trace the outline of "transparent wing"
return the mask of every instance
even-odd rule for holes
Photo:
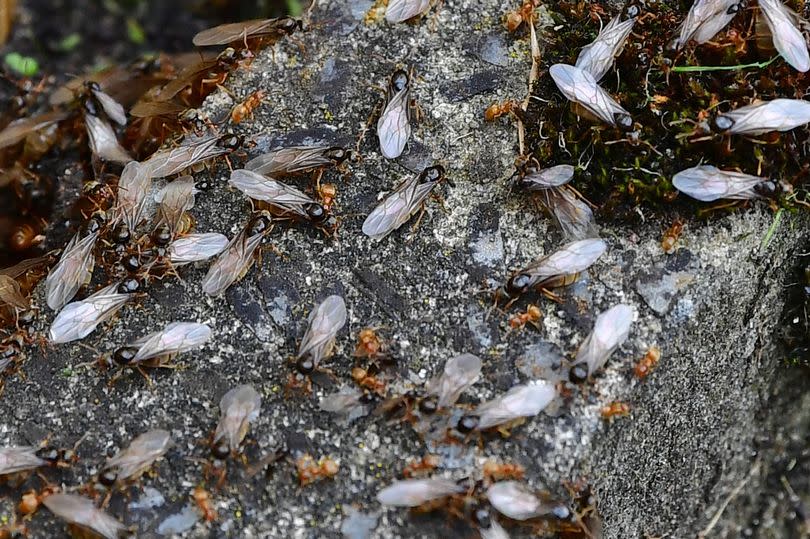
[[[157,152],[145,161],[143,163],[152,178],[159,178],[173,175],[199,162],[227,153],[228,149],[219,145],[219,137],[212,136],[192,141],[171,149]]]
[[[256,37],[260,35],[272,35],[286,33],[280,29],[280,24],[287,21],[286,17],[281,19],[260,19],[224,24],[201,31],[194,36],[192,41],[195,46],[203,47],[204,46],[225,45],[239,41],[247,38]]]
[[[316,365],[330,354],[336,335],[345,324],[347,317],[345,302],[341,296],[333,295],[328,297],[313,310],[309,317],[309,326],[299,346],[297,357],[300,358],[308,354]]]
[[[568,165],[558,165],[550,168],[533,171],[527,174],[520,180],[521,186],[529,190],[538,190],[561,186],[570,182],[573,177],[575,171],[575,167]]]
[[[771,31],[774,46],[784,59],[799,72],[807,72],[810,68],[810,57],[805,37],[796,22],[800,17],[780,0],[761,0],[758,5]]]
[[[430,0],[390,0],[386,8],[385,17],[389,23],[400,23],[422,14],[430,7]]]
[[[9,305],[23,310],[30,308],[30,301],[23,293],[19,282],[8,275],[0,274],[0,305]]]
[[[152,184],[152,180],[146,168],[140,162],[130,161],[124,168],[119,179],[117,194],[117,210],[130,230],[134,230],[145,217],[145,213],[147,206],[147,196]]]
[[[47,255],[43,256],[25,259],[18,263],[12,266],[4,268],[0,268],[0,274],[6,275],[16,279],[18,277],[30,270],[46,264],[52,261],[51,257]]]
[[[375,240],[382,239],[408,221],[427,197],[438,182],[419,182],[420,175],[403,182],[380,203],[368,216],[364,222],[362,229],[363,233]]]
[[[739,4],[739,0],[715,0],[707,2],[706,17],[696,28],[690,38],[700,45],[710,40],[728,26],[735,16],[737,12],[734,8]]]
[[[462,393],[476,382],[480,375],[482,363],[478,357],[472,354],[462,354],[448,360],[445,365],[443,374],[431,382],[428,388],[428,393],[439,396],[438,407],[446,407],[454,405]]]
[[[551,513],[552,506],[545,504],[524,485],[515,481],[500,481],[490,486],[487,490],[486,495],[488,500],[497,511],[507,517],[520,521]]]
[[[264,233],[248,237],[244,228],[225,248],[211,265],[202,283],[202,289],[206,294],[214,296],[221,294],[236,281],[241,278],[253,262],[253,255],[264,237]]]
[[[164,116],[177,115],[186,110],[186,107],[173,101],[159,101],[139,100],[130,110],[130,115],[137,118],[149,118],[159,116]]]
[[[549,72],[558,88],[567,99],[582,106],[598,118],[608,124],[616,126],[616,115],[631,115],[606,92],[601,88],[590,73],[577,67],[565,64],[556,64],[550,67]]]
[[[754,176],[732,171],[724,171],[710,165],[701,165],[677,173],[672,180],[673,186],[678,190],[691,197],[701,201],[712,201],[725,198],[730,199],[748,199],[761,197],[754,189],[758,184],[768,181],[768,178]]]
[[[574,364],[587,363],[590,376],[603,366],[612,354],[628,337],[634,314],[633,308],[628,305],[619,304],[604,312],[598,316],[593,330],[579,348]]]
[[[195,81],[200,75],[208,71],[218,65],[218,59],[207,59],[184,67],[177,75],[177,76],[165,84],[154,98],[159,101],[169,101]]]
[[[123,480],[133,476],[147,468],[154,462],[165,454],[172,445],[171,435],[167,430],[156,429],[140,435],[134,439],[126,449],[120,451],[107,462],[105,468],[118,468],[117,480]]]
[[[570,241],[598,237],[598,231],[591,208],[581,200],[567,187],[546,189],[541,198],[542,203],[553,217],[556,223],[562,231],[565,238]]]
[[[120,163],[127,163],[132,161],[132,157],[123,148],[119,143],[115,132],[110,124],[105,120],[97,116],[85,113],[84,117],[90,148],[93,154],[102,160]]]
[[[380,143],[381,154],[388,159],[395,159],[401,155],[411,134],[409,107],[409,99],[410,91],[407,87],[393,95],[386,105],[377,123],[377,133]]]
[[[244,438],[250,423],[259,417],[261,406],[261,397],[251,385],[241,385],[225,393],[220,402],[221,418],[214,435],[215,441],[225,438],[229,443],[231,449],[235,450]]]
[[[593,42],[582,48],[576,62],[575,66],[590,73],[596,81],[600,81],[613,65],[615,59],[621,52],[628,37],[632,31],[635,21],[634,17],[623,21],[620,16],[616,16],[603,28]]]
[[[232,171],[229,183],[236,188],[251,198],[264,201],[282,210],[296,214],[306,218],[307,214],[304,205],[316,202],[299,190],[291,186],[248,170],[238,169]]]
[[[93,255],[93,250],[98,237],[98,232],[91,233],[82,238],[80,231],[69,241],[56,265],[50,271],[46,279],[46,298],[48,306],[55,311],[60,309],[73,298],[79,289],[90,281],[96,260]]]
[[[295,146],[278,149],[256,157],[245,164],[245,168],[258,174],[270,176],[277,174],[293,174],[321,167],[332,165],[333,161],[327,157],[324,153],[331,148],[327,146]]]
[[[88,528],[106,539],[117,539],[125,529],[124,525],[106,513],[97,508],[92,500],[73,494],[57,493],[46,497],[42,502],[49,510],[64,521]]]
[[[506,530],[495,520],[491,520],[489,528],[478,528],[482,539],[510,539],[510,536]]]
[[[475,412],[479,417],[478,429],[487,429],[521,417],[529,417],[537,415],[556,397],[557,393],[553,385],[544,381],[537,381],[529,385],[521,385],[515,386],[502,396],[482,404]]]
[[[429,501],[463,492],[464,488],[452,481],[444,479],[410,479],[396,481],[378,492],[377,499],[382,505],[404,507],[415,507]]]
[[[34,469],[49,463],[35,455],[38,448],[26,446],[20,447],[0,447],[0,476]]]
[[[255,419],[258,415],[258,411],[261,406],[261,398],[257,391],[251,385],[243,384],[228,391],[220,400],[220,410],[223,415],[227,414],[230,409],[237,408],[248,410],[249,414],[257,413],[252,419]]]
[[[109,119],[122,126],[126,125],[127,121],[126,114],[124,107],[109,95],[101,90],[92,90],[93,98],[99,103]]]
[[[794,99],[776,99],[770,102],[769,108],[774,110],[774,116],[782,118],[784,123],[779,126],[777,130],[786,131],[796,127],[810,123],[810,102],[804,100]]]
[[[732,9],[738,4],[740,0],[695,0],[685,19],[677,31],[678,35],[673,41],[674,48],[679,49],[684,47],[691,39],[700,44],[708,41],[728,25],[737,13]]]
[[[725,113],[718,116],[731,120],[733,125],[727,131],[731,134],[739,134],[756,135],[774,131],[786,131],[810,122],[810,102],[797,99],[776,99],[771,101],[752,104]]]
[[[563,246],[560,250],[540,259],[522,270],[521,272],[531,275],[533,282],[537,283],[547,278],[555,276],[576,274],[590,267],[606,250],[607,246],[605,242],[596,237],[572,242]]]
[[[179,225],[184,213],[188,211],[194,207],[196,190],[193,178],[190,176],[182,176],[168,183],[159,191],[155,195],[154,199],[158,204],[157,219],[158,223],[164,223],[168,225],[173,234],[177,232]]]
[[[24,139],[29,134],[54,124],[65,119],[69,116],[69,112],[63,111],[52,111],[34,117],[17,120],[11,123],[0,132],[0,149],[16,144]]]
[[[174,241],[169,245],[168,250],[169,258],[174,265],[181,265],[206,260],[222,252],[228,244],[228,238],[222,234],[216,233],[195,233],[186,235]]]
[[[370,407],[361,401],[363,393],[351,386],[344,386],[338,392],[324,396],[320,399],[319,408],[324,411],[341,415],[348,423],[366,415],[370,412]]]
[[[130,298],[130,294],[120,294],[116,292],[119,283],[115,283],[100,290],[86,299],[68,304],[56,316],[49,330],[49,340],[55,344],[64,343],[82,339],[91,333],[101,323],[113,316]]]
[[[211,329],[205,324],[186,322],[175,322],[168,325],[161,331],[152,334],[130,345],[139,348],[132,361],[136,362],[171,354],[181,353],[201,346],[211,338]]]

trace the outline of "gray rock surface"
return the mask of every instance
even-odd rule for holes
[[[366,417],[347,426],[317,408],[318,397],[350,383],[351,353],[358,330],[374,325],[391,341],[398,372],[395,389],[429,378],[451,356],[468,351],[484,359],[484,377],[468,394],[469,401],[485,400],[531,378],[544,359],[572,355],[590,330],[596,314],[621,301],[635,306],[639,315],[629,338],[589,389],[568,397],[554,416],[544,414],[513,430],[512,436],[445,450],[440,475],[461,479],[490,457],[522,464],[531,485],[565,496],[564,482],[583,479],[595,488],[606,537],[692,537],[705,528],[731,491],[757,466],[742,494],[732,501],[710,536],[737,537],[747,528],[754,536],[771,537],[752,518],[764,515],[779,524],[786,508],[773,507],[763,485],[781,438],[807,433],[806,407],[795,406],[796,384],[790,384],[774,339],[793,255],[807,244],[805,216],[784,219],[768,246],[761,245],[774,216],[765,206],[754,205],[706,224],[688,224],[674,255],[665,255],[659,244],[664,223],[652,217],[635,229],[599,222],[610,249],[577,286],[564,292],[562,305],[536,298],[544,315],[539,330],[508,331],[507,315],[491,310],[491,298],[480,291],[505,278],[510,270],[560,246],[562,237],[523,195],[511,191],[508,181],[516,151],[515,128],[505,120],[485,125],[482,112],[492,101],[524,96],[529,63],[528,42],[506,34],[498,19],[505,6],[497,0],[447,0],[421,23],[398,25],[363,21],[369,3],[322,0],[313,30],[299,37],[302,47],[288,41],[261,53],[251,66],[229,78],[225,85],[239,100],[258,87],[269,95],[252,120],[234,129],[253,138],[250,157],[283,143],[337,143],[353,146],[383,94],[377,90],[397,66],[412,65],[418,78],[413,93],[423,113],[405,156],[393,163],[380,157],[372,128],[361,145],[363,160],[344,176],[331,172],[323,179],[338,184],[341,225],[336,241],[304,226],[276,228],[259,264],[221,298],[206,298],[199,289],[205,266],[180,269],[181,278],[152,283],[146,296],[80,343],[31,350],[23,375],[8,379],[0,406],[0,445],[34,443],[50,434],[52,442],[69,445],[86,433],[79,464],[62,475],[66,487],[87,482],[110,453],[149,428],[169,428],[177,444],[128,500],[116,495],[109,511],[139,529],[138,537],[155,537],[169,526],[183,527],[191,490],[203,481],[205,441],[217,424],[219,397],[239,383],[252,383],[264,397],[263,413],[250,430],[246,452],[251,462],[282,444],[339,461],[337,478],[299,488],[289,461],[275,464],[273,474],[248,477],[242,464],[232,463],[227,484],[213,495],[219,520],[195,523],[182,537],[340,537],[342,527],[359,536],[379,511],[374,537],[464,536],[443,518],[412,517],[404,510],[381,510],[374,497],[411,460],[427,454],[426,446],[408,427]],[[153,372],[151,388],[134,372],[109,388],[110,373],[82,365],[173,320],[205,321],[215,329],[213,343],[178,358],[183,370]],[[284,395],[290,364],[312,305],[333,292],[345,297],[350,316],[329,366],[341,382],[307,396]],[[442,186],[443,205],[433,201],[412,238],[408,225],[379,243],[362,236],[359,225],[381,195],[412,172],[437,161],[445,165],[456,186]],[[193,212],[197,230],[235,234],[250,212],[248,200],[226,186],[227,168],[221,163],[195,177],[211,176],[215,188],[200,194]],[[659,367],[643,382],[632,377],[632,365],[654,344],[663,351]],[[56,537],[62,528],[44,509],[29,524],[29,537]],[[615,399],[631,403],[632,416],[607,423],[600,418],[600,407]],[[202,108],[211,118],[223,118],[234,103],[230,94],[217,91]],[[10,515],[17,495],[0,497],[0,515]],[[46,330],[53,316],[45,306],[36,327]]]

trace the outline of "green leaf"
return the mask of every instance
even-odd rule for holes
[[[300,16],[303,12],[303,8],[301,0],[286,0],[286,6],[290,16],[296,17]]]
[[[139,45],[144,43],[146,40],[146,36],[144,31],[138,21],[132,18],[128,18],[126,23],[127,25],[127,31],[129,40],[134,43]]]
[[[77,33],[72,33],[61,40],[58,45],[58,49],[62,51],[67,52],[74,50],[81,42],[81,35]]]
[[[23,56],[15,52],[6,54],[4,60],[5,64],[13,71],[22,76],[29,77],[36,75],[39,70],[38,62],[32,58]]]

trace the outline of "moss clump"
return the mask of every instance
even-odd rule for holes
[[[670,181],[675,172],[703,163],[784,180],[794,185],[797,198],[804,198],[810,137],[808,129],[798,128],[786,133],[771,133],[754,139],[707,134],[700,126],[708,126],[714,114],[751,103],[754,98],[768,100],[780,97],[802,98],[810,84],[810,76],[795,71],[780,58],[762,67],[714,71],[711,66],[731,66],[766,62],[776,53],[757,44],[754,19],[757,10],[745,10],[711,43],[688,48],[674,57],[663,52],[692,2],[651,1],[637,23],[613,69],[600,84],[632,114],[637,126],[632,133],[624,133],[615,128],[595,123],[578,116],[556,87],[547,70],[553,63],[574,63],[581,48],[597,37],[601,20],[605,23],[613,15],[581,3],[560,2],[554,15],[558,27],[544,53],[541,70],[527,114],[529,145],[533,156],[544,166],[567,163],[581,166],[575,186],[606,215],[628,217],[636,214],[635,209],[640,203],[660,211],[694,212],[700,205],[684,196],[678,196]],[[680,72],[676,66],[703,66],[709,70]]]

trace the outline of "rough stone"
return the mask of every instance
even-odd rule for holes
[[[435,14],[414,25],[364,21],[367,3],[322,0],[312,31],[299,37],[305,53],[288,41],[260,53],[250,68],[232,75],[224,85],[239,99],[262,87],[269,96],[250,121],[233,128],[255,142],[248,158],[282,144],[330,141],[354,144],[383,96],[370,88],[383,85],[396,65],[414,65],[418,77],[412,94],[424,113],[405,156],[391,163],[380,156],[372,128],[359,146],[364,159],[346,176],[330,171],[323,180],[338,184],[341,226],[336,240],[303,226],[277,228],[259,264],[221,298],[207,298],[199,291],[205,264],[180,269],[181,278],[154,283],[147,295],[80,343],[31,349],[22,374],[7,379],[0,407],[0,445],[36,443],[50,433],[52,443],[70,445],[84,435],[80,462],[61,476],[66,487],[87,483],[103,463],[108,447],[119,447],[149,428],[168,428],[178,445],[142,481],[167,501],[127,513],[123,496],[114,496],[109,512],[139,528],[138,537],[155,537],[179,514],[185,537],[339,537],[349,505],[380,516],[374,533],[380,537],[432,537],[464,533],[440,517],[414,517],[406,511],[380,508],[374,494],[397,477],[407,462],[434,450],[444,458],[436,475],[463,479],[490,457],[524,465],[528,483],[565,498],[564,482],[582,479],[594,487],[607,539],[648,536],[692,537],[704,529],[735,487],[748,478],[744,494],[734,499],[712,531],[718,537],[774,537],[759,524],[786,518],[766,480],[779,470],[780,440],[808,433],[807,406],[798,406],[800,389],[782,363],[776,333],[793,256],[807,245],[807,217],[786,217],[765,249],[761,244],[774,218],[767,208],[756,203],[703,226],[688,226],[674,255],[665,255],[659,243],[664,224],[651,218],[631,231],[596,213],[609,248],[577,288],[561,291],[562,304],[534,297],[544,313],[540,330],[508,331],[507,315],[493,309],[482,287],[503,281],[510,271],[560,246],[562,237],[508,181],[516,152],[515,129],[505,120],[484,124],[483,111],[491,101],[525,96],[529,60],[526,38],[507,35],[497,17],[504,3],[494,0],[445,0]],[[400,376],[391,386],[401,391],[432,376],[453,355],[470,351],[484,359],[483,378],[464,398],[467,403],[485,400],[535,376],[535,365],[525,358],[551,350],[570,358],[589,331],[595,315],[619,302],[631,303],[639,313],[629,338],[587,390],[569,395],[557,411],[528,420],[508,438],[492,437],[480,446],[427,447],[409,427],[391,425],[372,415],[347,424],[319,410],[317,399],[349,381],[355,337],[362,327],[377,327],[390,340]],[[233,462],[222,490],[212,490],[219,521],[191,520],[190,493],[201,482],[208,452],[204,442],[217,424],[219,399],[230,387],[252,383],[263,396],[263,415],[251,426],[244,452],[249,465],[281,447],[334,458],[341,466],[336,478],[299,488],[292,463],[283,459],[259,474]],[[109,387],[110,373],[87,366],[98,356],[177,319],[210,323],[216,336],[208,346],[177,358],[184,369],[151,373],[152,386],[131,372]],[[332,292],[345,296],[350,318],[329,365],[338,381],[332,389],[315,385],[312,396],[286,394],[290,364],[312,306]],[[361,222],[383,193],[429,162],[442,161],[457,186],[440,188],[445,203],[430,202],[420,227],[412,233],[407,225],[379,243],[360,234]],[[214,188],[199,194],[193,213],[197,229],[233,235],[250,214],[249,202],[226,185],[227,167],[221,163],[195,177],[208,179]],[[637,289],[653,268],[693,275],[687,295],[666,301],[667,310]],[[482,62],[462,44],[493,37],[507,44],[513,53]],[[632,365],[654,344],[663,351],[659,367],[643,382],[632,377]],[[41,510],[28,525],[31,538],[57,537],[64,526]],[[600,420],[599,407],[618,399],[631,403],[632,416],[609,423]],[[202,108],[211,117],[224,117],[234,101],[223,92],[216,92]],[[18,493],[0,486],[0,515],[10,515]],[[45,331],[53,317],[38,294],[41,316],[34,327]]]

